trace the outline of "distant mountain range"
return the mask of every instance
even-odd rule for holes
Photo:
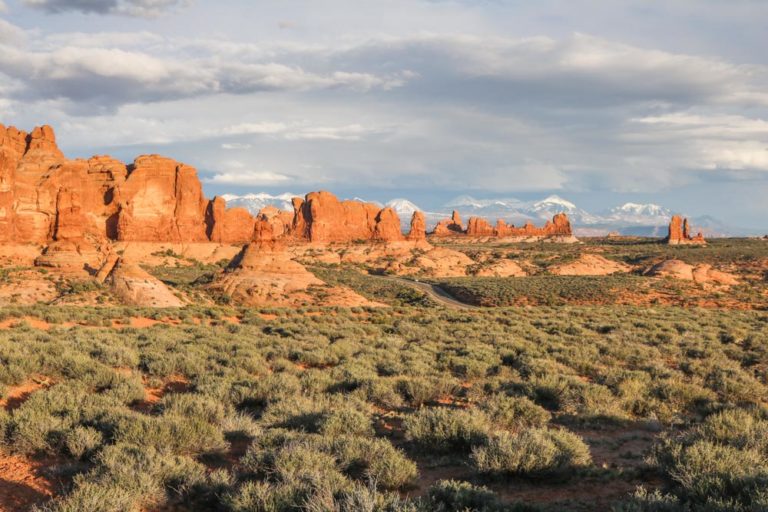
[[[453,210],[458,210],[465,222],[471,216],[483,217],[494,223],[498,218],[519,226],[529,221],[539,225],[559,213],[566,213],[572,222],[576,234],[583,236],[601,236],[614,232],[624,235],[661,237],[665,235],[670,218],[675,212],[668,208],[654,204],[626,203],[602,212],[592,213],[557,195],[551,195],[538,201],[523,201],[513,198],[491,199],[479,199],[463,194],[438,207],[425,210],[406,198],[398,198],[385,203],[399,214],[404,230],[407,230],[413,211],[422,211],[430,228],[440,220],[449,217]],[[255,214],[265,206],[271,205],[284,210],[292,210],[291,198],[303,195],[287,193],[276,195],[258,193],[239,196],[231,194],[224,195],[228,205],[243,207]],[[709,216],[690,218],[694,231],[700,230],[708,237],[729,236],[745,236],[757,234],[747,230],[728,226]]]

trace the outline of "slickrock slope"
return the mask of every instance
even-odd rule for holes
[[[573,276],[597,276],[628,272],[632,269],[630,266],[625,264],[607,259],[599,255],[593,254],[582,254],[576,261],[552,267],[548,271],[554,275]]]
[[[704,245],[706,242],[701,232],[697,233],[694,237],[690,233],[689,219],[676,215],[671,218],[669,226],[669,232],[666,241],[669,245]]]
[[[715,284],[729,286],[738,284],[738,279],[732,274],[714,269],[711,265],[707,264],[690,265],[680,260],[673,259],[664,261],[652,266],[644,272],[644,275],[650,276],[667,277],[684,280],[692,281],[702,284]]]
[[[109,284],[114,294],[119,297],[124,304],[145,307],[182,307],[184,304],[182,300],[175,296],[167,286],[135,264],[128,263],[121,259],[116,261],[105,282]]]
[[[528,275],[523,268],[516,262],[510,259],[500,259],[480,268],[474,275],[478,276],[505,277],[524,277]]]
[[[320,280],[299,263],[292,260],[292,255],[286,249],[283,239],[277,234],[275,225],[266,214],[260,214],[255,222],[254,241],[246,246],[233,262],[230,269],[223,274],[213,286],[213,290],[221,290],[239,304],[250,305],[294,306],[319,302],[308,291],[311,286],[325,286],[324,282]],[[356,306],[375,304],[349,290],[343,289],[327,289],[325,295],[330,304]]]

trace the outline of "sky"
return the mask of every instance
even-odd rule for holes
[[[768,229],[768,2],[760,0],[153,0],[0,0],[0,123],[28,130],[39,124],[53,125],[64,153],[73,158],[107,153],[130,162],[140,154],[161,153],[197,167],[208,194],[329,190],[343,196],[382,201],[404,196],[428,209],[457,196],[539,198],[555,193],[595,213],[626,202],[653,202],[693,216],[710,215],[734,226]]]

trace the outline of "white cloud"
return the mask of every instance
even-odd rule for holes
[[[220,148],[227,150],[240,150],[249,149],[253,147],[252,144],[242,143],[222,143]]]
[[[30,7],[40,9],[50,13],[79,12],[88,14],[115,15],[150,18],[159,16],[175,9],[189,5],[190,0],[23,0],[24,4]]]
[[[748,140],[744,141],[722,141],[698,146],[701,154],[699,163],[702,167],[714,170],[751,171],[768,171],[768,149],[765,141],[757,141]]]
[[[376,133],[381,133],[385,129],[378,129],[368,128],[358,124],[339,126],[332,126],[314,125],[306,121],[295,123],[265,122],[255,122],[241,123],[229,126],[222,129],[209,131],[213,134],[240,135],[265,135],[278,136],[286,140],[311,140],[356,141],[363,140],[366,136]]]
[[[290,181],[291,177],[269,171],[232,171],[217,173],[211,177],[202,179],[206,183],[226,185],[267,186]]]

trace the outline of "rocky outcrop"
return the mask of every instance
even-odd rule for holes
[[[432,234],[436,236],[451,236],[464,233],[464,227],[459,212],[454,210],[450,219],[447,219],[439,221]]]
[[[88,275],[93,273],[101,267],[104,257],[103,252],[87,239],[76,239],[74,240],[63,240],[54,242],[47,246],[43,253],[35,259],[35,266],[51,269],[61,273]]]
[[[110,287],[112,291],[120,300],[123,304],[144,307],[161,307],[174,308],[183,306],[184,302],[180,299],[162,282],[135,264],[129,263],[120,258],[114,265],[105,281]]]
[[[399,219],[396,213],[390,208],[381,208],[375,204],[356,201],[341,201],[330,192],[321,191],[307,194],[303,201],[296,197],[293,202],[294,210],[294,218],[291,229],[293,237],[315,243],[348,242],[377,240],[386,242],[403,240]]]
[[[571,262],[553,266],[549,268],[549,272],[554,275],[571,276],[599,276],[608,275],[616,273],[626,273],[632,269],[629,265],[619,262],[607,259],[602,256],[595,254],[588,254],[586,253],[579,256],[577,260]]]
[[[426,222],[424,214],[418,211],[415,211],[412,216],[410,224],[410,229],[407,238],[408,241],[417,242],[426,240]]]
[[[647,269],[643,274],[648,276],[665,277],[690,281],[702,284],[713,284],[729,286],[738,284],[738,278],[732,274],[714,269],[710,264],[703,264],[691,265],[679,260],[673,259],[660,262]]]
[[[469,217],[466,234],[469,236],[497,236],[497,230],[486,220],[479,217]]]
[[[704,245],[706,242],[701,232],[699,232],[694,236],[692,236],[689,222],[687,218],[683,218],[678,215],[674,215],[671,219],[669,226],[669,231],[666,240],[667,244],[672,245]]]
[[[508,277],[523,277],[527,275],[524,269],[516,262],[510,259],[499,259],[481,267],[475,272],[475,276]]]
[[[208,239],[213,242],[222,243],[247,243],[252,239],[255,221],[252,215],[245,208],[233,208],[227,209],[226,202],[223,198],[217,196],[207,205],[206,226],[206,231]]]

